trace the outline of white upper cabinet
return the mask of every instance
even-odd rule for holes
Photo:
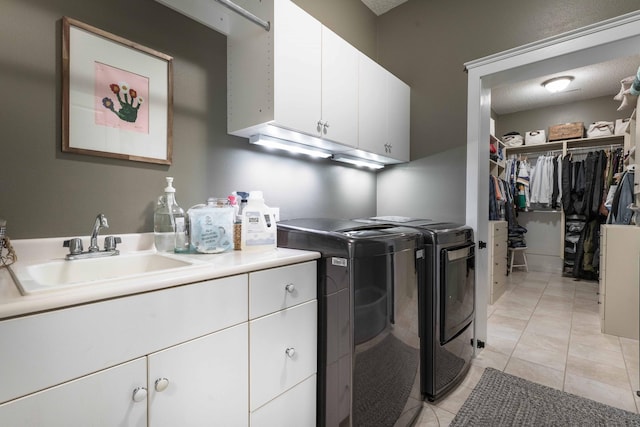
[[[318,21],[293,4],[283,3],[283,7],[277,7],[274,11],[274,94],[273,98],[274,110],[274,125],[312,135],[319,135],[319,123],[321,119],[322,84],[321,80],[322,50],[322,26]]]
[[[359,157],[367,157],[385,163],[408,162],[409,87],[373,61],[362,68],[361,59],[364,55],[317,20],[289,0],[264,0],[260,2],[241,1],[237,3],[256,15],[271,22],[272,26],[269,32],[242,18],[235,19],[228,35],[228,133],[248,138],[258,133],[315,146],[336,153],[348,151]],[[379,143],[372,142],[371,135],[381,139]],[[363,88],[369,92],[363,95]]]
[[[410,105],[410,87],[364,54],[360,54],[359,65],[359,115],[358,119],[359,131],[359,149],[368,152],[402,161],[409,161],[410,153],[409,123]]]
[[[358,110],[358,60],[359,52],[351,45],[327,28],[322,27],[322,137],[354,147],[358,145],[358,128],[357,124]]]

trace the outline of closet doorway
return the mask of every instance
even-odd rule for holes
[[[638,11],[567,33],[464,64],[468,72],[467,147],[466,223],[474,228],[477,241],[488,242],[488,208],[489,186],[488,179],[482,179],[489,176],[489,149],[492,88],[541,77],[608,61],[635,54],[640,43],[640,11]],[[476,258],[476,281],[477,285],[475,334],[478,340],[487,341],[487,306],[489,290],[488,250],[478,250]]]

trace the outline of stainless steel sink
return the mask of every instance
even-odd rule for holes
[[[69,261],[63,260],[58,260],[34,264],[21,265],[17,263],[10,267],[11,274],[23,295],[46,291],[57,290],[137,277],[153,273],[164,272],[194,265],[197,261],[176,256],[154,253],[123,254],[109,257]]]

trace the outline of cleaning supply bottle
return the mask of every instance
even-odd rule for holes
[[[267,250],[276,248],[277,244],[277,228],[274,216],[268,207],[265,205],[262,191],[250,191],[247,203],[242,212],[241,245],[241,250]]]
[[[247,199],[249,196],[248,192],[239,191],[234,193],[236,196],[236,202],[238,203],[238,207],[234,224],[234,250],[242,250],[242,214],[247,204]]]
[[[174,177],[166,177],[167,185],[164,190],[164,194],[159,197],[154,214],[154,235],[156,250],[160,252],[178,252],[176,253],[188,252],[189,248],[189,244],[186,232],[185,216],[185,212],[177,203],[175,196],[175,189],[172,184]]]

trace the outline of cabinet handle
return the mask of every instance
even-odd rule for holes
[[[146,387],[139,387],[133,390],[132,399],[135,402],[141,402],[147,399],[147,391]]]
[[[329,125],[328,121],[324,123],[323,128],[324,133],[326,134],[329,127]]]
[[[321,121],[323,120],[318,120],[317,125],[317,131],[320,132],[321,132],[324,125],[325,124]]]
[[[167,389],[169,385],[169,380],[164,377],[160,377],[162,378],[158,378],[155,382],[155,386],[154,387],[157,392],[161,392]]]
[[[295,285],[292,283],[290,283],[286,285],[285,288],[288,293],[293,293],[295,290]]]
[[[285,349],[285,353],[286,353],[288,357],[293,358],[295,354],[295,349],[293,347]]]

